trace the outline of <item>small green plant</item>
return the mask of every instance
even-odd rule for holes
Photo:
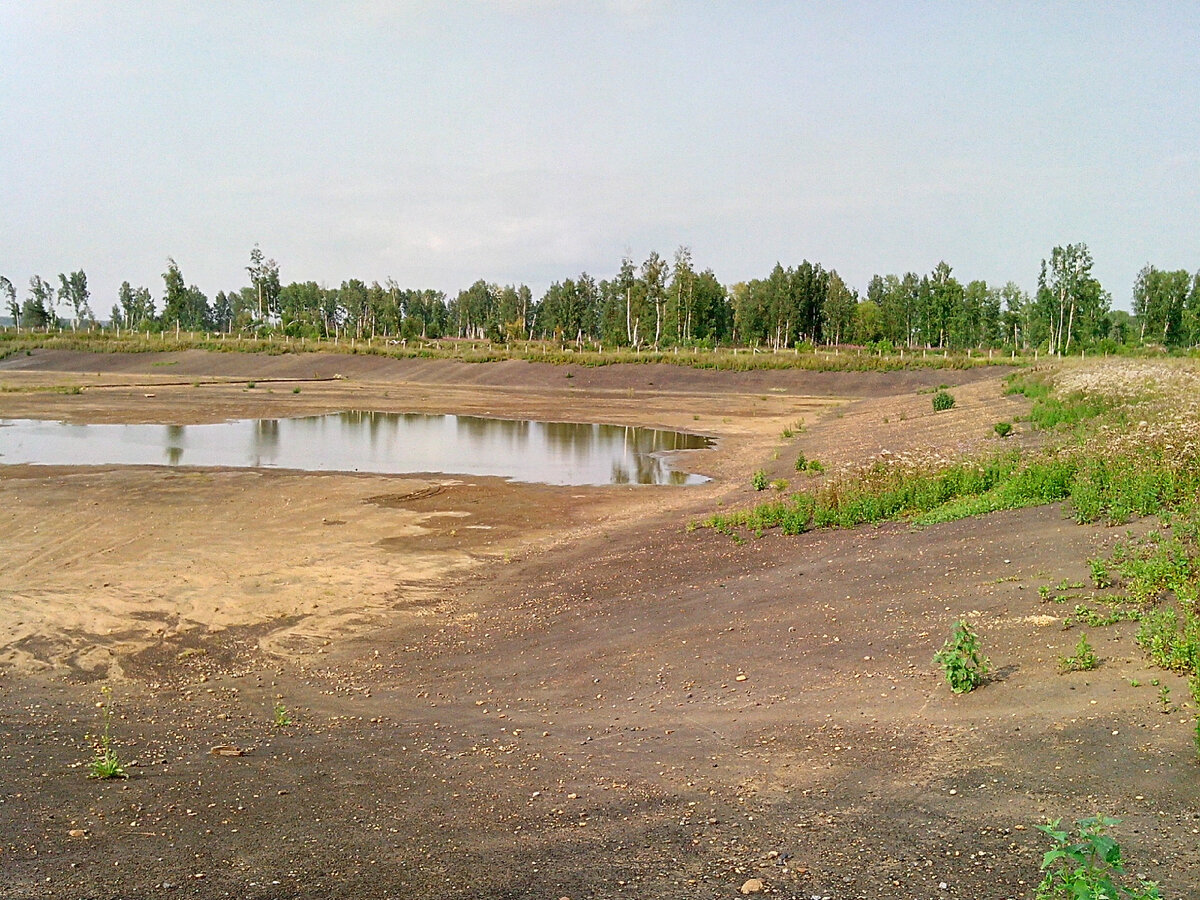
[[[252,389],[256,387],[256,382],[252,381],[248,381],[250,382],[247,382],[247,388]]]
[[[287,708],[281,700],[276,702],[273,708],[273,724],[277,727],[284,727],[292,724],[293,720]]]
[[[1063,672],[1087,671],[1096,669],[1099,664],[1099,660],[1087,639],[1087,634],[1082,634],[1076,646],[1074,654],[1070,656],[1060,657],[1060,667]]]
[[[934,412],[948,410],[954,407],[955,403],[955,398],[945,390],[940,390],[932,397],[932,404]]]
[[[800,472],[804,472],[807,466],[807,460],[804,453],[799,453],[794,464],[795,471]]]
[[[1173,705],[1171,701],[1171,692],[1170,687],[1166,685],[1162,685],[1158,693],[1158,698],[1161,710],[1165,714],[1170,714],[1173,710]]]
[[[102,725],[96,754],[88,764],[88,777],[103,780],[127,778],[128,774],[112,746],[111,732],[112,710],[112,687],[106,686],[101,689],[103,699],[100,703]]]
[[[760,469],[754,473],[750,482],[755,491],[764,491],[768,486],[769,482],[765,471]]]
[[[1041,585],[1037,590],[1042,601],[1047,601],[1050,599],[1051,589],[1050,585]]]
[[[815,459],[810,459],[807,464],[807,470],[814,475],[822,474],[825,470],[825,466],[819,461]]]
[[[770,487],[777,492],[782,492],[788,488],[789,484],[787,480],[782,478],[779,478],[772,481]]]
[[[1089,565],[1093,582],[1097,589],[1104,589],[1111,586],[1113,583],[1104,559],[1098,557],[1089,559]]]
[[[1136,678],[1131,678],[1129,682],[1131,687],[1137,688],[1141,686],[1141,682]]]
[[[951,636],[933,659],[934,664],[940,666],[952,691],[957,694],[972,691],[983,683],[990,669],[988,660],[979,653],[979,639],[964,619],[954,623]]]
[[[1197,758],[1200,761],[1200,713],[1198,713],[1195,719],[1195,723],[1193,733],[1193,740]]]
[[[994,424],[993,429],[996,435],[1001,438],[1007,437],[1012,433],[1013,427],[1011,423],[1002,421]]]
[[[292,391],[293,394],[297,394],[301,393],[301,389],[299,386],[295,386]]]
[[[1053,847],[1044,854],[1041,866],[1043,877],[1036,890],[1036,900],[1162,900],[1156,883],[1140,879],[1135,887],[1127,887],[1117,882],[1125,872],[1120,846],[1108,833],[1120,820],[1098,815],[1076,822],[1077,835],[1073,838],[1070,832],[1060,827],[1061,819],[1037,827],[1052,839]]]

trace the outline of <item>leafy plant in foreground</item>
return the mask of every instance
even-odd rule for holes
[[[1097,669],[1099,661],[1085,634],[1082,634],[1077,644],[1073,655],[1060,657],[1060,665],[1063,672],[1086,671]]]
[[[129,777],[112,745],[111,734],[112,704],[112,692],[110,687],[106,686],[101,689],[103,699],[100,705],[101,711],[102,727],[96,754],[88,765],[89,777],[104,780]]]
[[[983,683],[990,669],[989,661],[980,654],[978,637],[970,628],[965,620],[959,620],[954,624],[951,636],[934,657],[933,662],[942,668],[948,683],[954,693],[970,692]]]
[[[932,404],[934,412],[948,410],[954,407],[955,403],[955,399],[951,394],[944,390],[940,390],[932,397]]]
[[[1044,875],[1037,888],[1036,900],[1162,900],[1156,884],[1139,878],[1137,886],[1131,888],[1118,883],[1118,879],[1126,873],[1119,844],[1106,832],[1120,822],[1101,815],[1076,821],[1077,836],[1073,839],[1069,831],[1060,828],[1061,819],[1037,828],[1051,837],[1054,847],[1045,853],[1040,867]]]

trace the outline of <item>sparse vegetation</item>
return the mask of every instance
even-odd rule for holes
[[[293,720],[286,706],[281,700],[277,700],[273,708],[273,723],[275,727],[284,727],[292,724]]]
[[[106,686],[101,689],[102,699],[98,705],[101,711],[101,730],[97,743],[96,753],[88,764],[88,777],[101,780],[122,779],[129,777],[113,746],[111,734],[112,710],[112,687]]]
[[[1161,896],[1155,883],[1141,879],[1132,888],[1121,884],[1126,873],[1120,845],[1107,833],[1121,821],[1099,815],[1076,822],[1076,836],[1060,826],[1061,819],[1037,827],[1052,839],[1052,849],[1044,854],[1041,866],[1043,877],[1036,890],[1036,900],[1159,900]]]
[[[944,390],[940,390],[932,397],[932,407],[935,412],[948,410],[954,407],[955,403],[955,399],[951,394]]]
[[[1012,433],[1013,427],[1010,422],[1002,421],[994,424],[993,426],[993,430],[996,435],[1001,438],[1006,438]]]
[[[1074,672],[1094,670],[1099,666],[1099,660],[1088,640],[1086,634],[1082,634],[1072,655],[1060,657],[1060,669],[1064,672]]]
[[[954,624],[951,635],[935,656],[933,662],[941,668],[952,691],[957,694],[972,691],[983,683],[990,669],[989,661],[979,651],[979,640],[965,620],[959,620]]]
[[[755,491],[764,491],[768,486],[768,478],[766,472],[760,469],[753,474],[751,481],[751,485]]]

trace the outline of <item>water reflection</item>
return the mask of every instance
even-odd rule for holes
[[[711,440],[698,435],[626,426],[541,422],[474,417],[352,411],[328,415],[289,419],[242,420],[208,425],[76,425],[34,420],[0,420],[0,464],[88,465],[106,464],[271,467],[316,471],[356,471],[391,474],[432,473],[499,476],[519,481],[558,484],[693,484],[707,480],[672,468],[663,455],[712,446]]]

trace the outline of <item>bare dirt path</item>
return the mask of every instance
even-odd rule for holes
[[[1186,686],[1145,667],[1124,625],[1091,633],[1104,665],[1096,672],[1058,676],[1057,660],[1077,639],[1037,588],[1086,578],[1086,558],[1120,537],[1114,529],[1075,527],[1053,506],[914,531],[903,525],[736,542],[685,522],[755,498],[747,483],[758,467],[787,478],[797,451],[839,466],[879,453],[987,446],[991,423],[1019,412],[991,372],[848,376],[761,372],[744,384],[665,366],[564,374],[562,369],[468,367],[474,385],[453,384],[450,367],[380,368],[273,394],[243,384],[192,385],[189,379],[268,378],[317,360],[236,358],[186,356],[186,385],[146,388],[162,359],[35,357],[1,363],[0,414],[116,421],[195,421],[347,408],[415,409],[691,427],[722,439],[696,466],[716,480],[698,489],[563,489],[444,477],[391,479],[271,472],[0,468],[0,747],[0,897],[733,897],[750,878],[781,897],[1031,897],[1043,844],[1034,822],[1103,810],[1125,818],[1119,837],[1139,870],[1163,879],[1168,896],[1188,897],[1197,876],[1198,793],[1185,713],[1160,713],[1152,677],[1186,697]],[[983,691],[954,698],[928,662],[957,616],[975,622],[1000,673]],[[101,679],[115,686],[117,749],[135,764],[129,782],[94,783],[84,778]],[[953,412],[932,416],[927,389],[960,380]],[[80,395],[26,390],[52,384],[85,384]],[[806,430],[785,442],[780,429],[802,417]],[[273,725],[274,704],[286,706],[293,724]],[[238,747],[246,756],[212,756],[214,746]]]

